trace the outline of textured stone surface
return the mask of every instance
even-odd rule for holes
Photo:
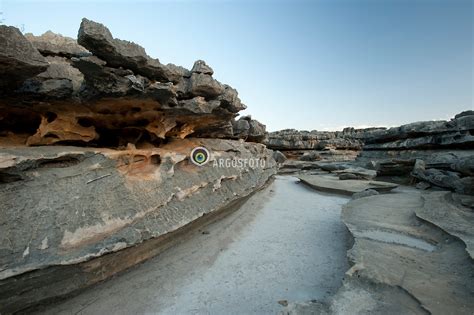
[[[416,215],[422,219],[438,226],[448,233],[461,239],[466,245],[466,250],[474,260],[474,212],[469,208],[465,207],[454,200],[451,192],[431,192],[422,195],[423,201],[423,206],[415,209]]]
[[[49,147],[5,149],[1,151],[0,166],[1,178],[7,179],[0,186],[0,192],[3,201],[0,207],[2,231],[0,235],[0,263],[2,267],[0,287],[4,284],[26,272],[61,265],[73,265],[136,245],[178,229],[204,215],[218,210],[261,187],[275,171],[276,164],[269,151],[262,145],[229,140],[192,139],[175,141],[158,148],[140,150],[132,148],[120,151],[115,150],[71,147]],[[264,167],[218,167],[213,165],[215,160],[235,158],[237,151],[240,158],[260,159],[265,162]],[[190,152],[195,146],[206,146],[212,153],[211,162],[201,167],[188,162]],[[16,295],[20,292],[3,292],[1,305],[18,306],[25,299]],[[19,226],[11,222],[23,222]]]
[[[73,40],[49,32],[39,37],[29,36],[30,40],[38,44],[46,59],[19,33],[9,36],[8,40],[18,42],[17,49],[9,44],[11,57],[8,65],[0,67],[0,71],[23,73],[21,86],[18,91],[0,100],[0,120],[4,123],[0,127],[0,145],[31,145],[69,144],[121,148],[131,143],[139,147],[159,145],[170,138],[201,137],[240,139],[260,143],[266,136],[265,126],[250,117],[235,121],[236,114],[247,107],[239,99],[236,89],[212,79],[213,70],[202,60],[198,60],[191,71],[175,65],[164,66],[147,55],[141,46],[113,38],[109,30],[101,24],[84,19],[79,32],[79,42],[84,44],[94,55],[81,53],[83,49]],[[46,63],[43,68],[37,65],[39,74],[14,67],[16,58],[25,58],[28,50]],[[14,32],[14,28],[1,27],[4,32]],[[166,77],[160,77],[160,71],[165,71]],[[173,75],[168,75],[168,69]]]
[[[87,49],[78,44],[76,40],[72,38],[53,33],[52,31],[48,31],[43,34],[39,36],[35,36],[30,33],[25,34],[25,38],[29,40],[33,45],[41,54],[46,55],[69,57],[78,57],[87,56],[91,54]]]
[[[108,28],[102,24],[83,18],[78,34],[78,43],[90,51],[95,55],[104,60],[112,67],[121,67],[125,68],[152,79],[177,82],[181,78],[172,71],[166,66],[161,64],[158,59],[153,59],[147,55],[144,48],[132,42],[127,41],[114,38]]]
[[[408,293],[420,303],[421,307],[432,314],[470,314],[474,306],[472,295],[474,288],[472,277],[474,271],[472,261],[464,249],[464,244],[456,238],[450,236],[439,229],[416,218],[415,211],[423,207],[423,200],[418,192],[412,193],[401,193],[367,197],[351,201],[344,207],[342,216],[343,220],[355,238],[355,244],[349,252],[349,258],[354,266],[347,272],[347,276],[356,281],[356,287],[364,286],[364,282],[387,285],[391,287],[399,287]],[[394,297],[384,296],[389,300]]]
[[[351,195],[355,193],[363,191],[367,189],[372,189],[381,192],[386,192],[391,190],[397,187],[398,185],[390,183],[378,181],[355,180],[351,179],[343,180],[339,180],[339,178],[334,176],[314,175],[301,175],[297,177],[304,183],[317,190],[332,192],[334,192]]]
[[[45,59],[21,33],[17,28],[10,26],[0,25],[0,94],[5,94],[10,93],[22,83],[26,79],[42,72],[46,70],[48,64]]]

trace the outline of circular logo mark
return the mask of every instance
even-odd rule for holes
[[[191,152],[190,158],[191,162],[195,164],[195,165],[202,166],[206,164],[209,160],[210,158],[210,154],[208,150],[204,147],[195,147]]]

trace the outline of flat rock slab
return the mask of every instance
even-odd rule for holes
[[[415,212],[422,207],[424,203],[420,193],[414,192],[372,196],[352,201],[344,206],[342,214],[343,221],[354,236],[355,240],[354,245],[348,253],[349,260],[353,263],[353,267],[346,273],[349,279],[354,279],[362,285],[367,282],[377,285],[381,284],[393,287],[400,287],[421,303],[421,307],[432,314],[471,314],[474,307],[473,293],[474,289],[474,267],[471,259],[464,249],[464,244],[456,238],[449,235],[433,225],[420,220],[416,217]]]
[[[415,209],[416,215],[424,220],[428,221],[438,226],[448,233],[461,239],[466,245],[466,250],[469,254],[471,258],[474,258],[474,212],[472,209],[465,207],[458,203],[456,203],[451,192],[436,191],[438,192],[425,193],[422,197],[424,201],[423,206]]]
[[[304,183],[317,190],[346,194],[349,195],[366,190],[367,189],[372,189],[381,192],[387,192],[399,186],[392,183],[378,181],[356,180],[339,180],[339,178],[334,176],[314,175],[302,175],[297,177]]]

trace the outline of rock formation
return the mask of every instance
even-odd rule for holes
[[[0,313],[16,312],[64,296],[102,280],[155,255],[173,240],[174,235],[183,234],[192,225],[203,224],[222,211],[231,209],[254,191],[262,187],[275,172],[276,166],[272,151],[259,143],[265,136],[265,126],[247,116],[235,121],[238,112],[244,108],[235,89],[212,78],[214,71],[204,61],[198,60],[190,70],[171,64],[165,65],[150,56],[137,44],[115,38],[104,25],[84,19],[79,30],[78,41],[49,32],[39,36],[23,35],[14,27],[0,26],[0,195],[2,199],[0,210]],[[208,164],[198,166],[190,162],[190,151],[197,146],[205,146],[210,152]],[[216,163],[237,158],[259,160],[253,167],[236,163]]]
[[[245,108],[238,97],[236,90],[212,78],[213,71],[204,61],[198,60],[190,71],[172,64],[165,65],[147,55],[144,49],[137,44],[114,38],[108,29],[101,24],[84,19],[79,30],[78,41],[48,32],[38,37],[29,34],[26,39],[16,28],[1,26],[2,46],[0,52],[2,77],[0,84],[6,87],[1,89],[0,118],[3,122],[0,131],[0,143],[15,145],[25,144],[29,145],[70,144],[103,147],[121,147],[131,142],[138,147],[163,143],[169,138],[204,137],[236,139],[242,138],[255,142],[263,141],[265,133],[265,126],[246,116],[249,127],[244,133],[241,129],[233,130],[234,118],[240,110]],[[8,136],[12,132],[15,136]]]
[[[474,194],[474,111],[464,111],[448,121],[430,121],[418,122],[387,129],[383,128],[374,128],[362,129],[346,128],[340,132],[297,131],[292,129],[269,133],[265,142],[269,148],[280,150],[288,157],[306,162],[317,161],[321,162],[348,161],[353,160],[356,165],[376,171],[376,176],[394,176],[411,177],[438,187],[451,190],[461,194]],[[343,175],[355,179],[356,176]],[[322,163],[318,163],[318,167],[322,167]],[[342,168],[352,167],[347,165]]]

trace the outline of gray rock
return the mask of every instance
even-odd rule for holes
[[[233,135],[238,138],[246,139],[248,136],[250,127],[249,120],[240,118],[239,120],[233,120],[232,123],[233,131]]]
[[[339,178],[334,176],[318,175],[301,175],[297,177],[304,183],[313,188],[317,190],[337,193],[349,195],[363,191],[368,189],[372,189],[381,192],[387,192],[399,186],[398,185],[391,183],[379,181],[353,180],[339,180]]]
[[[224,92],[224,88],[217,80],[213,79],[210,75],[206,74],[196,73],[192,73],[192,74],[188,82],[187,90],[186,88],[187,93],[193,96],[202,96],[208,98],[213,98],[218,96]]]
[[[338,177],[341,180],[345,180],[354,179],[358,180],[363,179],[365,179],[360,176],[356,174],[350,173],[341,173],[343,174],[339,174]]]
[[[205,63],[205,61],[201,60],[197,60],[194,64],[192,68],[191,72],[196,73],[206,74],[209,75],[213,75],[214,72],[212,68]]]
[[[196,114],[203,114],[205,113],[209,114],[213,112],[213,111],[221,105],[218,101],[206,101],[204,97],[199,96],[191,99],[185,100],[180,100],[178,104],[178,108],[186,110]]]
[[[153,59],[147,55],[144,48],[132,42],[122,40],[114,38],[108,28],[101,24],[84,18],[82,21],[78,34],[78,43],[86,48],[98,57],[106,61],[108,66],[117,68],[122,67],[131,70],[136,73],[144,76],[150,79],[177,82],[179,81],[180,77],[175,71],[171,71],[167,66],[161,64],[158,59]]]
[[[367,169],[360,167],[355,166],[351,166],[340,170],[336,170],[332,171],[333,173],[338,174],[339,174],[339,179],[361,179],[370,180],[374,179],[377,175],[377,171]]]
[[[474,155],[470,156],[469,156],[458,158],[460,159],[455,159],[453,163],[450,165],[451,169],[462,174],[472,176],[474,175]]]
[[[421,190],[425,190],[431,187],[430,183],[424,182],[423,181],[418,183],[415,186],[416,188]]]
[[[366,189],[366,190],[359,192],[355,193],[352,195],[352,199],[358,199],[375,195],[379,195],[379,192],[373,189]]]
[[[241,101],[238,96],[237,90],[234,89],[228,85],[225,84],[223,85],[224,89],[223,93],[216,98],[221,102],[221,107],[227,110],[232,113],[237,113],[242,110],[243,110],[247,109],[245,105],[241,103]]]
[[[77,43],[75,39],[58,34],[48,31],[40,36],[35,36],[30,33],[24,35],[42,55],[47,56],[61,56],[70,58],[73,57],[81,57],[90,56],[91,54],[89,51]]]
[[[249,122],[249,126],[250,126],[247,140],[253,142],[261,142],[265,139],[266,131],[266,126],[258,121],[253,119],[252,118]]]
[[[159,148],[142,149],[112,150],[60,146],[4,149],[0,154],[0,172],[18,176],[15,181],[0,184],[2,223],[0,238],[2,243],[14,240],[9,246],[0,249],[0,312],[10,313],[59,296],[63,296],[109,277],[158,253],[169,235],[204,215],[210,216],[235,204],[263,185],[276,170],[276,165],[271,152],[262,145],[228,140],[204,139],[175,140]],[[213,167],[213,160],[220,158],[233,158],[237,153],[240,158],[259,158],[266,161],[264,168]],[[195,146],[204,146],[212,152],[211,161],[203,166],[197,166],[189,162],[189,153]]]
[[[87,88],[82,95],[85,99],[91,96],[95,97],[112,96],[124,96],[136,90],[134,87],[135,80],[127,76],[133,75],[133,72],[114,68],[106,67],[106,62],[95,56],[89,56],[91,57],[73,58],[72,61],[74,66],[82,73],[87,84]]]
[[[354,246],[347,252],[352,268],[346,272],[346,279],[355,286],[344,295],[336,298],[337,302],[347,305],[366,307],[359,295],[351,299],[359,288],[371,287],[380,292],[380,288],[400,288],[411,296],[418,308],[408,312],[402,310],[403,314],[422,314],[427,311],[433,314],[471,314],[474,306],[474,300],[470,299],[474,288],[471,276],[474,269],[471,257],[465,252],[464,245],[460,240],[447,234],[432,224],[418,219],[415,213],[423,208],[424,202],[419,193],[396,193],[363,198],[351,201],[343,207],[342,220],[354,237]],[[378,309],[371,308],[368,313],[362,310],[361,314],[389,313],[388,303]],[[393,295],[383,295],[385,300],[401,301]],[[368,305],[373,306],[379,305],[374,300],[377,295],[368,294],[373,302]],[[351,309],[348,313],[358,313]],[[453,273],[453,266],[457,268]],[[409,304],[403,303],[405,308]]]
[[[474,110],[468,110],[464,111],[456,115],[455,115],[454,119],[458,119],[462,117],[469,116],[474,116]]]
[[[274,160],[278,163],[282,163],[286,161],[287,159],[285,155],[281,152],[277,150],[275,151],[273,151],[273,155],[272,155]]]
[[[474,194],[474,177],[465,177],[461,178],[458,173],[442,170],[432,168],[412,175],[420,180],[425,181],[435,186],[449,189],[461,194]]]
[[[36,96],[40,96],[44,98],[65,98],[77,94],[80,90],[84,81],[84,77],[81,72],[70,64],[66,58],[60,57],[46,57],[46,59],[49,63],[49,66],[46,71],[39,74],[33,78],[27,79],[19,90],[19,92],[29,94]]]
[[[424,201],[423,206],[415,209],[416,215],[422,219],[431,223],[439,227],[450,234],[462,240],[466,245],[466,250],[472,259],[474,259],[474,212],[470,209],[467,208],[456,202],[450,192],[432,192],[421,195]]]
[[[21,33],[17,28],[10,26],[0,25],[0,88],[2,94],[9,92],[22,84],[25,80],[34,76],[46,70],[49,65],[45,59]]]
[[[302,155],[299,159],[299,160],[304,161],[316,161],[321,160],[321,155],[318,153],[314,151],[310,151],[312,152],[307,152]]]

